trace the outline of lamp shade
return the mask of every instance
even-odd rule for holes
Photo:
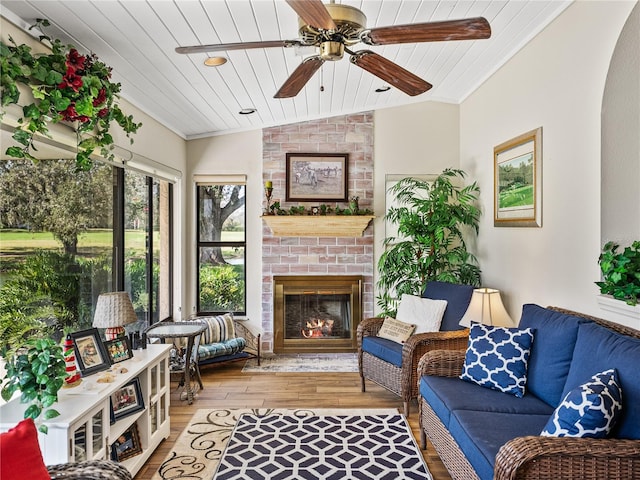
[[[507,312],[503,304],[499,289],[481,288],[473,291],[472,297],[468,308],[459,323],[460,325],[469,328],[472,321],[481,323],[486,325],[510,327],[514,327],[515,324]]]
[[[111,292],[101,294],[98,298],[94,315],[93,326],[97,328],[106,328],[105,336],[108,340],[124,334],[124,330],[123,326],[137,321],[137,317],[128,293],[126,292]]]

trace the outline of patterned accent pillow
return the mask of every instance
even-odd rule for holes
[[[201,317],[198,319],[207,325],[207,329],[201,334],[200,344],[203,345],[222,342],[235,338],[235,329],[233,321],[233,316],[230,312],[225,314],[209,317]]]
[[[520,398],[524,396],[528,361],[533,340],[533,329],[523,329],[487,326],[479,323],[472,323],[461,379],[488,388],[512,394]]]
[[[622,391],[617,378],[617,370],[609,369],[593,376],[590,381],[568,392],[549,420],[541,433],[542,436],[563,437],[576,437],[605,438],[610,432],[622,411]]]
[[[378,333],[377,337],[388,339],[401,344],[405,343],[408,338],[413,334],[416,326],[411,324],[405,323],[390,317],[386,317]]]

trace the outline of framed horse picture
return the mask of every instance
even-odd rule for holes
[[[338,202],[347,201],[348,193],[347,189],[349,154],[343,153],[286,153],[286,201],[311,202],[325,201],[330,202]]]

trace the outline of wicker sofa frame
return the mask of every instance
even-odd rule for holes
[[[618,479],[623,480],[640,480],[640,440],[573,438],[559,438],[536,436],[514,438],[501,447],[496,457],[494,471],[494,480],[534,479],[545,480],[579,479],[586,480]],[[425,450],[427,437],[431,442],[451,476],[453,480],[478,480],[478,476],[453,438],[426,401],[420,397],[419,402],[420,443]],[[420,359],[418,367],[418,379],[424,375],[433,375],[455,377],[461,375],[465,351],[438,350],[429,352]],[[640,331],[592,316],[556,307],[546,307],[552,310],[589,319],[618,333],[640,339]]]
[[[410,337],[403,346],[402,353],[402,367],[397,367],[362,350],[362,341],[365,336],[376,336],[381,328],[384,318],[376,318],[365,319],[357,327],[358,365],[361,381],[361,391],[365,392],[365,379],[372,381],[402,398],[405,417],[409,416],[411,400],[418,397],[418,363],[421,357],[429,351],[438,349],[449,350],[465,350],[468,342],[469,330],[445,331],[415,334]]]

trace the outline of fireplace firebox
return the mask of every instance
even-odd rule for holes
[[[283,353],[354,352],[357,348],[356,330],[362,314],[362,276],[338,275],[333,276],[317,275],[306,276],[274,276],[274,353]]]

